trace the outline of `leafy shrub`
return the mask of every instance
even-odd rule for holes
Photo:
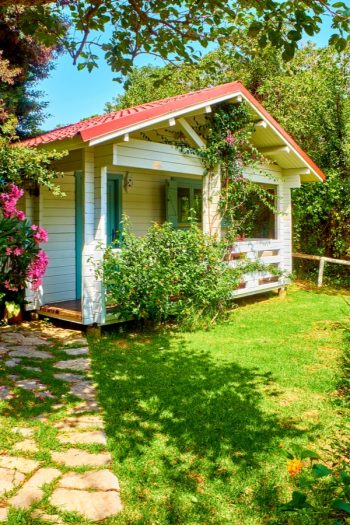
[[[138,237],[125,228],[122,240],[122,248],[119,252],[111,247],[107,248],[103,262],[98,271],[103,279],[105,287],[107,306],[115,306],[124,318],[132,317],[160,322],[172,317],[187,327],[193,327],[206,322],[212,322],[219,317],[232,302],[232,291],[238,287],[243,273],[256,269],[262,265],[243,261],[234,269],[228,266],[224,260],[229,248],[228,242],[206,235],[193,223],[185,230],[173,228],[171,224],[167,223],[162,225],[154,224],[144,237]]]
[[[287,469],[293,481],[295,487],[290,501],[280,506],[281,511],[297,513],[308,507],[313,509],[315,516],[319,516],[319,523],[325,523],[324,519],[333,518],[334,525],[344,523],[348,523],[350,512],[350,477],[346,463],[340,466],[331,469],[326,464],[315,462],[320,458],[317,454],[310,450],[301,449],[298,453],[288,454],[290,460],[288,464]]]
[[[41,285],[41,279],[45,272],[48,261],[46,254],[40,247],[40,243],[47,241],[47,232],[39,226],[30,224],[26,219],[24,213],[16,208],[18,199],[23,195],[23,191],[13,183],[1,182],[0,187],[0,303],[5,301],[23,304],[26,284],[30,283],[34,291]]]

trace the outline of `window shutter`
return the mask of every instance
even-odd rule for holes
[[[166,220],[172,223],[175,228],[176,228],[178,224],[177,211],[177,182],[169,179],[166,183]]]

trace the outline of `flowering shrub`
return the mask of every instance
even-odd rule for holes
[[[287,453],[290,459],[287,465],[287,471],[291,478],[294,488],[291,499],[287,503],[280,505],[280,509],[287,512],[302,513],[302,510],[307,507],[312,508],[316,516],[318,515],[317,523],[335,523],[333,524],[349,523],[348,518],[350,514],[350,476],[346,462],[333,468],[329,468],[326,464],[316,462],[320,457],[313,451],[305,449],[297,449],[292,453]],[[333,518],[331,522],[328,519]]]
[[[210,323],[219,317],[232,302],[232,291],[238,287],[242,276],[247,271],[261,269],[261,265],[247,261],[234,268],[229,267],[224,261],[230,247],[227,240],[222,240],[206,235],[193,223],[186,229],[174,229],[171,224],[167,223],[162,225],[154,224],[144,237],[138,237],[124,227],[121,251],[117,253],[112,247],[107,248],[103,263],[97,270],[104,282],[106,293],[107,306],[114,306],[120,315],[125,318],[148,319],[154,321],[165,321],[171,317],[184,326],[190,328]]]
[[[48,260],[46,253],[40,247],[41,242],[47,242],[48,238],[46,230],[39,226],[30,224],[23,212],[16,208],[18,201],[23,195],[23,190],[14,184],[2,181],[0,197],[0,297],[2,301],[11,301],[23,304],[26,284],[30,283],[33,290],[37,290],[41,284],[41,280],[47,268]]]

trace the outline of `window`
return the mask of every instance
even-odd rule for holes
[[[256,209],[254,216],[254,224],[252,224],[250,232],[249,237],[260,239],[276,239],[276,216],[273,210],[268,206],[256,198],[252,205],[255,205]],[[271,198],[270,203],[275,206],[276,204],[276,188],[267,187],[266,189]]]
[[[202,223],[202,182],[185,179],[177,179],[173,178],[169,181],[167,181],[166,196],[166,219],[178,228],[185,228],[188,226],[190,217],[192,212],[198,223]]]

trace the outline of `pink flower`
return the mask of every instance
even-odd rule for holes
[[[24,221],[26,217],[23,211],[21,211],[17,210],[16,212],[16,216],[20,221]]]
[[[13,255],[18,256],[19,256],[23,255],[24,251],[24,249],[16,246],[12,250]]]
[[[225,137],[225,142],[230,143],[228,144],[233,145],[236,141],[237,140],[232,134],[230,130],[227,134],[226,139]]]
[[[18,287],[15,287],[17,286],[11,284],[8,279],[4,281],[4,286],[7,290],[12,291],[18,291]]]
[[[23,189],[18,188],[14,183],[8,184],[6,189],[7,191],[0,194],[0,204],[3,209],[3,214],[5,218],[11,218],[17,216],[17,213],[23,214],[24,217],[23,212],[17,212],[16,208],[17,201],[23,196]],[[24,220],[23,218],[19,220]]]
[[[5,251],[6,255],[9,256],[12,254],[12,249],[11,247],[7,247]]]
[[[28,269],[27,273],[27,277],[31,282],[32,288],[35,292],[39,288],[42,282],[41,278],[42,278],[45,273],[48,263],[48,258],[46,254],[43,250],[39,250],[39,251],[35,258],[31,263]]]
[[[48,234],[47,230],[46,230],[40,226],[34,224],[31,226],[31,230],[34,232],[33,237],[36,240],[37,244],[41,244],[39,243],[44,242],[46,243],[48,240]]]

